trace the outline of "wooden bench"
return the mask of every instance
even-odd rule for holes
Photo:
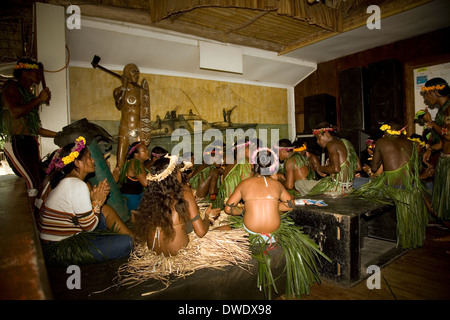
[[[52,297],[37,230],[32,209],[27,194],[25,180],[14,175],[0,175],[0,182],[0,275],[0,298],[3,300],[32,300],[51,299]]]

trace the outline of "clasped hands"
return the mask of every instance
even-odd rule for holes
[[[92,202],[96,202],[100,204],[101,205],[103,205],[110,191],[110,187],[108,183],[106,177],[104,180],[99,182],[96,186],[93,186],[91,191],[90,193]]]

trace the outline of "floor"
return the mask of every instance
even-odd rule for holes
[[[331,282],[324,281],[319,285],[314,285],[311,289],[310,294],[302,297],[302,300],[450,300],[450,231],[437,226],[429,226],[427,232],[427,239],[425,245],[421,248],[412,250],[401,256],[383,268],[381,268],[380,275],[379,289],[375,288],[369,289],[367,283],[373,286],[376,282],[372,273],[370,279],[366,279],[351,288],[346,288],[340,287]],[[286,299],[283,295],[280,299]]]
[[[328,281],[324,281],[320,284],[312,287],[309,295],[302,296],[301,300],[450,300],[450,230],[434,225],[427,228],[427,240],[422,248],[411,250],[393,261],[381,269],[380,288],[369,289],[366,279],[350,288],[345,288]],[[15,176],[5,177],[5,183],[0,189],[5,191],[14,192],[17,188],[12,186],[8,179]],[[7,277],[3,276],[1,281],[4,286]],[[7,199],[12,195],[4,195]],[[286,299],[283,295],[279,300]],[[22,187],[21,192],[25,192]]]

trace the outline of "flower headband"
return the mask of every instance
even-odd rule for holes
[[[14,66],[14,69],[39,69],[37,64],[24,63],[20,62]]]
[[[214,146],[212,150],[211,148],[211,151],[204,151],[203,153],[204,155],[217,154],[215,153],[219,154],[223,154],[223,152],[222,147],[218,146]]]
[[[392,130],[391,131],[391,127],[389,125],[385,124],[380,127],[380,130],[384,131],[391,135],[398,135],[402,134],[406,135],[407,133],[405,129],[406,129],[406,126],[399,130],[400,131]]]
[[[256,162],[256,157],[259,152],[263,151],[267,151],[271,153],[273,155],[274,159],[273,163],[272,164],[268,169],[269,173],[271,174],[275,173],[278,169],[279,164],[279,160],[277,155],[272,149],[265,147],[261,148],[259,148],[254,151],[251,157],[251,163],[255,164]]]
[[[317,129],[313,130],[313,135],[321,134],[325,132],[333,132],[334,130],[334,128],[319,128],[321,129]]]
[[[297,148],[294,148],[293,151],[296,152],[301,152],[307,149],[306,143],[304,143],[301,147]]]
[[[373,148],[375,147],[375,143],[373,139],[367,139],[365,143],[366,144],[368,148]]]
[[[410,140],[417,143],[422,147],[424,147],[426,145],[424,141],[422,141],[418,138],[409,138],[408,136],[408,140]]]
[[[439,85],[427,87],[421,87],[421,90],[426,92],[431,91],[437,90],[441,90],[445,88],[445,84],[441,85]]]
[[[159,182],[167,178],[173,171],[176,168],[178,160],[178,156],[174,155],[170,157],[167,153],[164,157],[170,159],[169,165],[168,166],[165,170],[158,174],[153,175],[149,173],[146,178],[150,181],[155,181]]]
[[[79,156],[79,152],[83,149],[84,149],[86,145],[86,141],[84,137],[80,136],[75,140],[75,146],[71,149],[71,153],[67,156],[60,158],[60,155],[62,148],[58,149],[53,157],[51,162],[49,166],[46,171],[48,175],[55,167],[61,169],[72,162]]]
[[[138,143],[129,150],[128,155],[132,154],[139,146],[143,144],[144,143],[140,142]]]
[[[163,156],[167,155],[167,153],[160,154],[154,153],[152,151],[151,155],[157,158],[159,158]]]
[[[232,150],[236,150],[237,148],[246,147],[250,145],[251,141],[248,141],[248,142],[240,144],[237,145],[232,147]]]
[[[285,150],[287,151],[294,150],[294,147],[284,147],[274,146],[276,149],[281,150]]]
[[[46,171],[46,174],[48,174],[56,167],[60,169],[64,168],[64,164],[60,158],[59,158],[62,148],[61,148],[57,150],[52,159],[51,162]]]

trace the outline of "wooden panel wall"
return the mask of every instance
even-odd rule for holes
[[[413,123],[414,113],[414,85],[412,75],[412,70],[417,67],[433,65],[450,61],[450,44],[448,40],[450,36],[450,28],[446,28],[434,32],[386,45],[353,54],[333,60],[318,64],[317,70],[306,79],[300,83],[295,88],[295,102],[297,119],[302,119],[300,115],[304,114],[303,98],[309,96],[319,94],[329,94],[337,98],[337,107],[338,125],[340,120],[339,91],[339,80],[338,75],[340,71],[356,67],[366,67],[373,62],[390,59],[396,59],[403,63],[404,69],[404,102],[405,118],[408,125],[408,132],[413,133],[414,127]],[[297,125],[297,128],[303,128],[302,125]]]

